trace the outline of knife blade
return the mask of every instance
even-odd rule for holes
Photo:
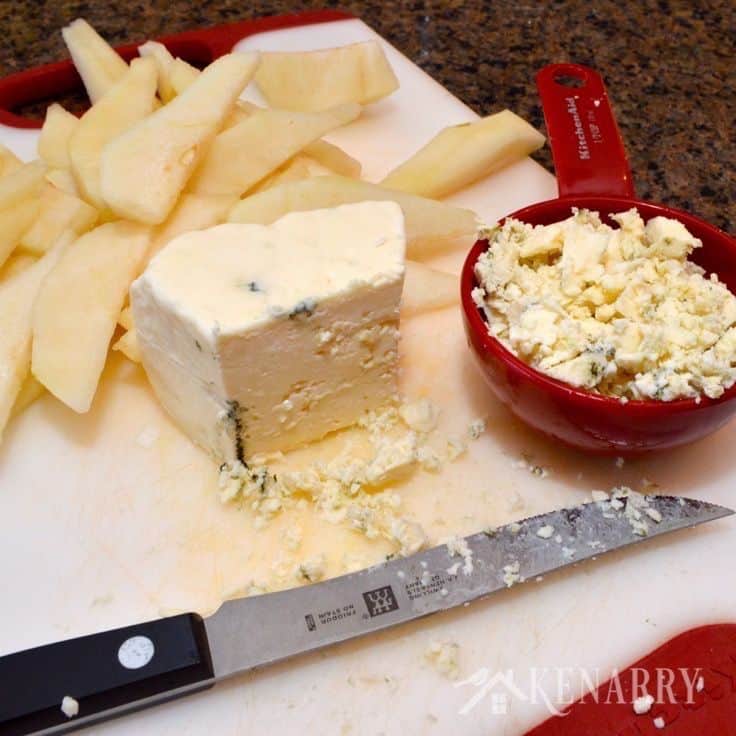
[[[734,514],[731,509],[697,500],[670,496],[646,496],[630,493],[562,509],[494,528],[403,558],[393,559],[360,571],[304,587],[228,601],[205,621],[195,614],[184,614],[46,645],[0,657],[0,734],[62,733],[215,685],[218,680],[300,654],[449,609],[551,572],[645,540]],[[64,696],[72,696],[79,704],[79,714],[69,720],[60,707]]]

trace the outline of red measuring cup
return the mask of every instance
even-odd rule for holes
[[[485,317],[472,300],[471,291],[478,285],[474,273],[475,261],[489,247],[486,239],[475,243],[466,259],[461,276],[461,299],[468,342],[486,379],[496,396],[527,424],[568,445],[592,452],[625,455],[675,447],[704,437],[724,425],[736,411],[736,385],[717,398],[686,399],[671,401],[633,400],[623,405],[619,400],[571,386],[539,372],[515,356],[488,332]],[[605,222],[609,214],[636,208],[645,221],[659,215],[678,220],[704,244],[690,257],[709,273],[713,272],[736,294],[736,241],[723,231],[686,212],[636,199],[628,162],[602,78],[593,70],[576,64],[553,64],[541,69],[536,78],[558,179],[559,198],[531,205],[508,216],[533,224],[550,224],[570,217],[572,206],[598,211]]]

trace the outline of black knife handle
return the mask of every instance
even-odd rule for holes
[[[183,614],[171,617],[50,644],[0,657],[0,735],[5,736],[28,734],[47,729],[60,733],[212,686],[214,678],[208,643],[202,618],[194,614]],[[60,709],[65,696],[73,697],[79,704],[79,714],[69,719]]]

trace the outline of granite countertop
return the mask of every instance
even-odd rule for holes
[[[0,73],[6,74],[67,56],[58,30],[77,16],[83,16],[115,45],[185,30],[252,17],[320,7],[339,7],[360,16],[390,42],[481,115],[508,107],[542,129],[543,121],[533,79],[535,71],[548,62],[571,61],[594,66],[605,77],[630,159],[638,196],[691,211],[736,235],[736,150],[734,130],[736,122],[736,4],[731,0],[616,0],[557,0],[553,2],[521,2],[510,0],[372,0],[365,2],[296,2],[288,0],[200,0],[137,0],[91,3],[69,0],[21,0],[0,4]],[[536,155],[540,163],[553,169],[548,148]]]

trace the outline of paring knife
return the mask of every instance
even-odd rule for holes
[[[602,500],[537,516],[464,538],[472,555],[472,566],[444,545],[309,586],[225,602],[216,613],[204,620],[196,614],[184,614],[54,643],[0,657],[0,734],[61,733],[210,687],[221,679],[302,653],[412,620],[465,603],[566,566],[656,536],[734,514],[731,509],[695,500],[668,496],[647,496],[644,509],[630,497],[623,497],[613,504]],[[64,696],[71,696],[79,703],[79,714],[69,719],[60,709]]]

